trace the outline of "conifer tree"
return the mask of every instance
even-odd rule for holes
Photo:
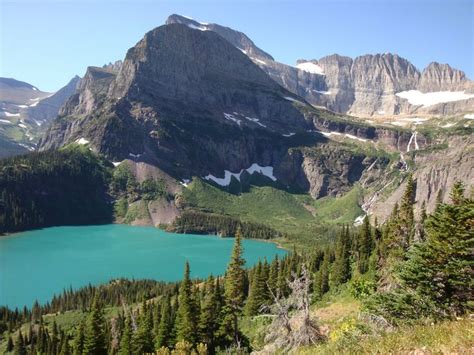
[[[268,281],[268,286],[271,291],[275,294],[276,294],[277,285],[278,283],[278,278],[279,260],[278,255],[276,255],[272,262],[270,266]]]
[[[25,345],[23,336],[20,328],[19,333],[19,334],[14,345],[13,350],[14,355],[25,355],[27,354],[27,350]]]
[[[158,329],[158,333],[155,340],[155,346],[158,350],[162,347],[167,347],[172,345],[171,339],[173,326],[171,304],[170,297],[168,294],[164,299],[162,304],[161,311],[160,323]]]
[[[335,259],[331,276],[333,285],[337,286],[345,282],[350,279],[350,255],[349,234],[348,230],[344,226],[340,233],[336,243],[335,252]]]
[[[414,214],[413,207],[416,190],[415,183],[411,174],[409,174],[406,187],[401,201],[399,215],[401,229],[400,234],[402,246],[406,249],[410,243],[413,239],[415,231],[414,226],[415,228]]]
[[[211,275],[206,282],[205,293],[198,326],[199,332],[199,341],[203,343],[208,344],[209,349],[213,349],[215,338],[215,333],[217,329],[218,301],[218,291],[217,291],[214,283],[214,279]]]
[[[7,341],[6,352],[10,352],[13,351],[14,343],[13,345],[13,340],[10,333],[8,335]]]
[[[369,220],[369,216],[366,216],[363,223],[358,235],[357,244],[357,253],[358,257],[357,264],[357,268],[360,274],[364,273],[368,270],[369,264],[369,260],[372,248],[372,240]]]
[[[313,290],[314,293],[312,297],[316,300],[320,300],[325,293],[329,291],[329,269],[330,259],[329,252],[326,250],[324,253],[324,257],[319,271],[315,275]]]
[[[186,261],[184,275],[179,291],[179,304],[176,319],[176,337],[177,341],[185,341],[194,344],[196,340],[197,329],[196,324],[195,310],[196,308],[194,302],[192,288],[192,284],[190,278],[190,272],[189,263]]]
[[[124,323],[124,327],[122,333],[120,341],[119,354],[122,355],[131,355],[133,354],[132,343],[132,324],[130,316],[126,316]]]
[[[105,321],[102,308],[97,294],[93,302],[91,310],[88,316],[84,332],[84,344],[83,353],[87,354],[96,355],[103,354],[107,352],[107,350],[104,325],[105,325]]]
[[[263,264],[259,261],[253,273],[249,293],[245,307],[245,313],[249,316],[253,316],[258,314],[262,306],[266,303],[265,294],[266,285],[265,282],[265,276],[263,268]]]
[[[242,312],[245,296],[244,292],[245,274],[245,261],[242,256],[243,252],[242,243],[242,238],[240,230],[237,230],[233,249],[230,262],[225,275],[224,296],[225,300],[223,310],[223,317],[221,327],[219,332],[224,342],[231,343],[238,345],[241,341],[241,337],[238,326],[238,320]]]
[[[62,332],[61,342],[60,355],[69,355],[71,354],[69,344],[69,340],[67,335],[63,333]]]
[[[153,331],[152,316],[145,299],[142,304],[141,313],[139,319],[138,325],[136,330],[132,337],[132,347],[135,353],[148,353],[153,352],[154,348],[152,329]]]
[[[79,324],[78,328],[76,329],[75,336],[73,342],[73,351],[74,355],[80,355],[83,353],[84,343],[84,323],[82,320]]]
[[[450,195],[453,204],[441,204],[437,210],[426,220],[426,241],[415,245],[408,255],[408,259],[401,269],[400,276],[402,283],[427,299],[430,299],[437,308],[438,313],[447,314],[462,314],[468,310],[468,303],[472,296],[472,276],[474,265],[471,252],[474,241],[474,201],[464,197],[464,188],[462,183],[457,182],[454,186]]]

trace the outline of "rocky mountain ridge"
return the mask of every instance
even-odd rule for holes
[[[390,53],[360,56],[353,59],[335,54],[316,60],[299,60],[295,68],[278,62],[260,49],[245,35],[237,31],[214,24],[204,24],[179,15],[173,15],[168,18],[167,23],[182,23],[193,29],[203,31],[215,31],[220,34],[235,46],[243,51],[276,81],[281,85],[316,106],[322,106],[334,111],[359,116],[373,116],[388,117],[402,115],[452,115],[474,111],[474,82],[468,79],[462,71],[452,68],[447,64],[431,63],[421,72],[407,60],[395,54]]]

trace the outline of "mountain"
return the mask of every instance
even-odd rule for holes
[[[3,149],[0,150],[0,157],[5,157],[25,153],[35,149],[38,139],[44,132],[49,123],[56,118],[60,108],[65,102],[75,91],[80,80],[80,78],[76,76],[64,87],[55,93],[46,93],[27,83],[8,78],[0,78],[0,145]]]
[[[166,181],[170,198],[160,202],[159,206],[135,200],[127,202],[130,208],[141,208],[141,223],[170,223],[185,210],[198,208],[207,212],[222,213],[221,209],[202,203],[211,194],[221,194],[206,189],[205,184],[210,184],[227,193],[247,193],[251,185],[266,185],[284,192],[289,199],[294,192],[307,193],[314,199],[344,197],[361,187],[364,195],[351,200],[354,207],[350,211],[364,211],[385,218],[393,203],[384,205],[403,183],[408,171],[420,177],[420,191],[425,191],[417,206],[425,201],[432,209],[438,190],[448,191],[456,179],[472,177],[472,170],[464,164],[460,170],[445,170],[434,178],[430,176],[432,151],[447,149],[452,153],[452,161],[469,161],[471,153],[464,154],[455,146],[470,145],[469,135],[473,127],[469,119],[461,119],[426,122],[421,119],[401,118],[391,124],[378,123],[317,108],[280,85],[257,61],[265,59],[274,70],[285,69],[289,77],[296,73],[295,86],[301,80],[327,91],[333,90],[335,101],[342,111],[355,107],[375,109],[377,100],[388,90],[394,93],[407,90],[421,79],[417,69],[404,59],[392,54],[362,57],[355,60],[335,55],[316,62],[300,62],[297,69],[277,63],[263,52],[259,52],[246,36],[221,26],[205,24],[173,15],[165,25],[148,32],[126,55],[122,64],[100,67],[89,67],[76,92],[69,98],[52,124],[39,143],[39,150],[56,149],[73,143],[87,144],[89,148],[133,173],[140,183],[152,178]],[[200,196],[182,192],[191,181],[205,183]],[[374,92],[367,86],[366,78],[372,76]],[[313,207],[297,201],[300,207],[313,212]],[[417,159],[424,164],[423,172],[417,170]],[[383,105],[390,105],[394,97],[386,97]],[[126,221],[134,221],[134,217],[126,217]]]
[[[474,82],[470,81],[462,71],[452,68],[447,64],[432,63],[421,72],[406,59],[391,53],[358,56],[354,59],[335,54],[316,60],[298,60],[295,67],[279,63],[260,49],[245,35],[237,31],[214,24],[206,24],[178,15],[173,15],[168,18],[167,23],[180,23],[202,31],[215,31],[245,53],[277,82],[290,91],[300,96],[313,105],[322,106],[337,112],[360,116],[390,117],[402,115],[453,115],[474,111]]]

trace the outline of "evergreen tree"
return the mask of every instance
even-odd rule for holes
[[[131,355],[133,354],[132,347],[132,324],[130,316],[126,316],[124,323],[124,327],[122,333],[120,341],[119,354],[122,355]]]
[[[84,342],[83,353],[88,354],[103,354],[107,352],[106,340],[105,335],[105,321],[102,308],[99,300],[98,295],[96,295],[93,302],[91,311],[88,316],[85,328],[84,335]]]
[[[153,329],[152,318],[152,314],[145,299],[142,304],[141,314],[140,315],[138,325],[136,330],[132,337],[132,347],[135,353],[148,353],[153,352],[154,348],[152,331]]]
[[[176,319],[176,337],[177,341],[186,341],[192,344],[194,344],[196,340],[197,328],[196,324],[195,309],[196,308],[194,302],[192,288],[192,284],[190,278],[190,272],[189,263],[186,261],[184,275],[179,291],[179,299],[178,297],[179,304]]]
[[[369,216],[366,216],[363,223],[358,235],[357,246],[357,256],[358,254],[357,267],[358,271],[362,274],[368,270],[369,264],[369,260],[372,248],[372,244],[373,244],[372,240],[369,220]]]
[[[158,333],[155,340],[155,347],[158,349],[162,347],[166,347],[171,346],[172,342],[172,335],[173,325],[172,316],[171,303],[169,295],[167,295],[164,300],[162,304],[161,311],[160,323],[158,329]]]
[[[329,276],[330,256],[328,251],[326,250],[324,254],[324,258],[319,271],[315,275],[313,290],[314,293],[313,296],[315,300],[320,300],[325,293],[329,291]]]
[[[349,280],[351,275],[350,264],[350,250],[349,231],[344,226],[337,240],[335,250],[335,259],[331,276],[332,282],[334,286],[337,286],[344,283]]]
[[[10,333],[8,335],[7,341],[6,352],[10,352],[13,351],[14,346],[13,341],[13,340]]]
[[[265,282],[266,282],[265,274],[263,268],[263,264],[259,261],[256,268],[254,270],[246,305],[245,306],[245,311],[246,315],[251,316],[257,315],[260,311],[261,307],[265,304],[267,300],[265,296],[267,287]]]
[[[468,310],[468,303],[472,296],[472,275],[474,271],[474,263],[471,252],[474,241],[474,201],[464,197],[464,186],[459,182],[454,185],[451,194],[452,204],[441,204],[437,210],[429,217],[426,223],[426,241],[415,245],[408,255],[408,259],[401,269],[400,276],[403,284],[434,303],[441,314],[462,314]]]
[[[27,354],[27,350],[25,345],[23,336],[21,330],[20,328],[19,333],[13,348],[13,353],[16,355],[25,355]]]
[[[268,286],[272,293],[276,294],[276,291],[278,283],[278,279],[279,261],[278,255],[276,255],[271,264],[270,267],[268,282]]]
[[[78,328],[76,329],[75,336],[73,342],[73,351],[75,355],[79,355],[83,353],[84,345],[84,323],[82,320],[79,324]]]
[[[219,333],[224,343],[233,343],[236,345],[242,341],[240,332],[239,334],[238,321],[241,314],[245,298],[244,288],[245,278],[245,261],[242,256],[243,252],[242,243],[242,237],[239,229],[235,236],[235,241],[230,261],[225,275],[224,296],[225,300],[223,310],[223,317],[221,327]]]
[[[70,355],[71,353],[69,345],[69,340],[66,334],[63,333],[63,335],[61,341],[60,355]]]
[[[415,231],[414,227],[415,227],[414,215],[413,206],[415,199],[416,188],[415,183],[411,174],[409,174],[406,187],[401,201],[400,208],[399,216],[401,229],[401,238],[402,246],[406,249],[410,243],[413,239]]]
[[[208,344],[209,349],[213,349],[214,344],[215,340],[215,333],[217,329],[218,303],[218,291],[215,286],[214,278],[210,276],[206,283],[205,291],[206,291],[203,302],[203,305],[201,310],[199,323],[198,327],[199,331],[199,340],[203,343]]]

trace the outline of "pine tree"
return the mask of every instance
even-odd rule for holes
[[[186,261],[184,275],[179,291],[179,303],[176,320],[176,337],[177,341],[186,341],[192,344],[194,344],[196,340],[197,328],[196,324],[195,309],[196,308],[194,302],[192,288],[192,284],[190,278],[190,272],[189,263]]]
[[[235,241],[230,261],[225,275],[224,296],[225,300],[223,310],[223,317],[221,327],[219,333],[224,342],[238,344],[241,342],[241,337],[238,326],[238,320],[242,312],[245,296],[244,292],[245,276],[245,261],[242,256],[243,252],[242,243],[242,237],[239,229],[235,236]]]
[[[24,339],[20,328],[19,333],[19,334],[13,348],[13,353],[16,355],[26,355],[27,353],[26,347],[24,341]]]
[[[349,231],[344,226],[340,233],[336,243],[335,252],[335,259],[331,276],[333,285],[337,286],[344,283],[349,280],[351,275],[350,264],[350,250]]]
[[[164,300],[162,304],[161,311],[160,323],[158,329],[158,333],[155,340],[155,346],[158,350],[162,347],[167,347],[172,345],[171,339],[172,337],[172,331],[173,325],[171,311],[171,303],[169,295],[167,295]]]
[[[6,352],[10,352],[13,351],[14,346],[12,338],[10,332],[8,335],[6,350]]]
[[[321,299],[324,294],[329,291],[329,271],[330,259],[329,252],[326,250],[324,254],[324,258],[319,271],[315,275],[313,290],[313,297],[316,301]]]
[[[50,340],[52,352],[57,353],[58,348],[59,344],[58,329],[56,321],[54,320],[53,322],[51,336]]]
[[[153,352],[154,348],[152,331],[153,329],[152,319],[152,315],[147,304],[145,299],[142,304],[141,314],[140,315],[138,325],[136,330],[132,337],[132,347],[135,353],[148,353]]]
[[[208,344],[209,349],[213,349],[215,340],[215,333],[217,329],[218,311],[218,291],[215,286],[214,278],[211,275],[206,282],[204,301],[203,299],[203,305],[201,310],[199,323],[198,327],[199,331],[199,341],[203,343]]]
[[[67,336],[63,333],[61,341],[60,355],[69,355],[71,354],[69,344],[69,340]]]
[[[415,245],[409,253],[407,262],[403,265],[400,275],[403,285],[415,290],[421,296],[432,301],[437,308],[437,312],[443,314],[462,314],[468,310],[468,303],[472,296],[472,276],[474,265],[471,252],[474,241],[474,201],[464,197],[464,186],[459,182],[454,185],[451,194],[452,204],[443,204],[426,220],[426,241]]]
[[[415,231],[414,227],[415,227],[414,215],[413,206],[415,199],[416,188],[415,183],[411,174],[409,174],[406,187],[401,201],[399,215],[401,230],[401,238],[402,246],[406,249],[410,243],[413,239]]]
[[[268,282],[268,286],[271,291],[276,295],[276,291],[278,283],[278,279],[279,259],[277,254],[271,263],[270,268]]]
[[[88,316],[84,333],[84,344],[83,353],[90,354],[103,354],[107,352],[107,350],[104,325],[105,325],[105,321],[102,308],[98,298],[98,296],[96,296],[93,301],[92,308]]]
[[[126,316],[126,318],[124,322],[124,326],[121,337],[120,341],[119,354],[122,355],[131,355],[133,354],[132,349],[132,324],[130,316]]]
[[[79,324],[78,328],[76,329],[75,336],[73,342],[73,352],[75,355],[79,355],[83,353],[84,343],[84,323],[82,320]]]
[[[369,260],[373,244],[372,240],[369,219],[368,215],[364,220],[363,224],[359,232],[357,242],[357,268],[360,274],[364,273],[368,270],[369,264]]]
[[[265,274],[263,269],[263,265],[260,261],[254,270],[246,305],[245,306],[245,311],[246,315],[251,316],[257,315],[260,311],[261,307],[266,303],[266,299],[265,295],[266,287],[265,280],[266,282]]]

